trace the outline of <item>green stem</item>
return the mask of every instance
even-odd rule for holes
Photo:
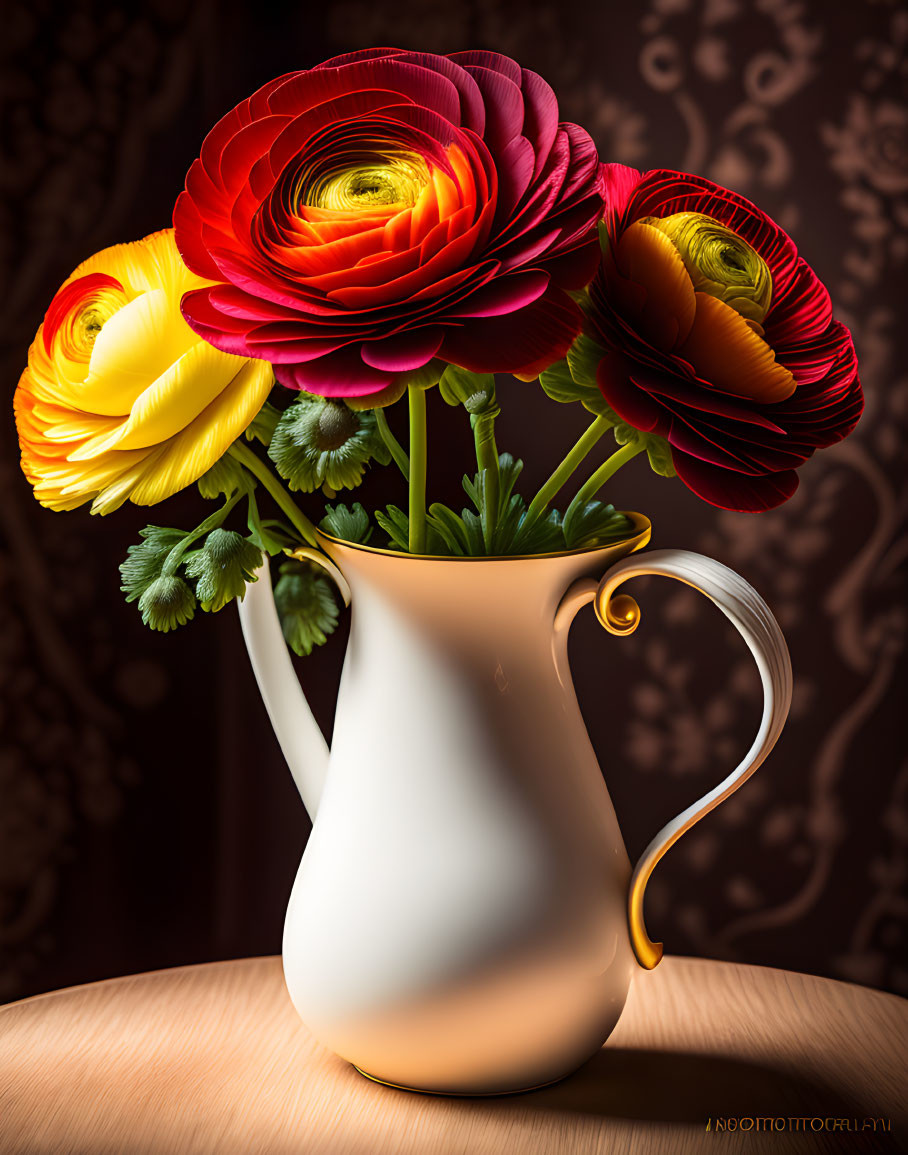
[[[480,472],[485,471],[483,483],[484,542],[487,555],[491,552],[499,511],[500,475],[499,457],[494,432],[495,417],[498,411],[496,407],[493,413],[474,416],[470,418],[473,425],[477,465]]]
[[[280,482],[257,455],[241,442],[235,442],[228,452],[239,462],[258,480],[269,493],[303,539],[315,548],[320,549],[314,526],[291,498]]]
[[[612,425],[606,418],[600,416],[593,421],[559,465],[540,489],[529,505],[524,523],[525,526],[533,523],[543,514],[547,507],[593,447]]]
[[[409,386],[410,463],[409,478],[409,552],[413,554],[424,554],[426,550],[426,489],[427,455],[426,404],[425,390],[414,386]]]
[[[404,476],[405,480],[409,480],[410,465],[408,456],[391,431],[382,408],[374,410],[377,429],[385,445]]]
[[[169,551],[162,567],[162,576],[173,576],[179,567],[185,553],[193,543],[214,529],[219,528],[231,510],[243,496],[242,492],[238,490],[218,509],[214,512]]]
[[[593,500],[600,489],[622,466],[645,449],[645,443],[641,440],[626,444],[610,455],[602,465],[597,469],[580,489],[565,512],[565,519],[577,508]]]

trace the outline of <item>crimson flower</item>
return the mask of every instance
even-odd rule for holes
[[[832,319],[830,295],[781,228],[746,199],[701,177],[665,170],[640,173],[623,165],[603,165],[607,247],[591,288],[590,334],[606,351],[598,366],[597,382],[608,404],[632,427],[667,438],[677,474],[692,492],[715,506],[750,512],[775,507],[793,495],[798,483],[796,471],[815,451],[847,436],[862,412],[863,400],[852,339],[846,327]]]
[[[598,262],[594,228],[602,210],[598,157],[589,135],[575,124],[559,124],[556,97],[541,77],[494,52],[472,51],[443,56],[392,49],[373,49],[340,56],[314,68],[274,79],[226,115],[208,134],[174,210],[176,243],[188,267],[216,284],[185,295],[183,313],[193,330],[221,350],[271,361],[281,384],[329,396],[366,396],[395,387],[435,358],[479,372],[509,371],[530,377],[564,355],[581,326],[581,315],[566,291],[587,285]]]

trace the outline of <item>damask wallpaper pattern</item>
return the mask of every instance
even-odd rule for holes
[[[768,964],[839,977],[908,994],[908,751],[904,726],[906,502],[904,460],[908,383],[903,303],[908,242],[908,9],[882,0],[831,7],[816,0],[648,0],[637,5],[459,0],[335,0],[321,9],[163,0],[122,9],[78,0],[68,4],[11,1],[6,8],[0,107],[2,170],[3,379],[10,397],[53,289],[81,259],[104,246],[164,227],[185,171],[213,120],[269,77],[363,44],[398,43],[442,52],[473,45],[499,49],[545,75],[559,94],[564,117],[586,124],[609,160],[700,172],[753,198],[785,227],[831,289],[838,315],[854,330],[868,405],[856,435],[806,466],[796,498],[762,517],[718,513],[636,463],[616,481],[610,499],[653,516],[655,545],[699,549],[738,569],[770,601],[789,639],[797,683],[791,721],[774,755],[753,781],[675,847],[651,881],[647,922],[670,951]],[[11,414],[0,426],[0,721],[0,1000],[137,969],[279,950],[282,910],[308,828],[255,692],[232,609],[165,638],[146,631],[121,599],[116,565],[147,518],[131,507],[106,520],[41,511],[20,474]],[[694,593],[653,580],[639,589],[644,623],[631,640],[609,639],[582,616],[570,640],[578,691],[633,858],[660,824],[715,782],[748,747],[759,716],[757,677],[730,628]],[[529,490],[551,467],[550,430],[566,439],[583,418],[514,383],[505,383],[500,445],[526,457]],[[344,644],[341,637],[298,667],[320,718],[328,729]],[[454,501],[459,480],[452,446],[433,446],[434,492]],[[193,497],[182,495],[160,513],[173,524],[192,520]]]

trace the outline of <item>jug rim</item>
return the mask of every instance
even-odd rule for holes
[[[632,521],[632,532],[627,536],[616,541],[569,550],[551,552],[507,555],[484,555],[470,556],[415,554],[353,542],[327,534],[320,529],[316,529],[317,537],[334,545],[365,553],[399,558],[414,561],[473,563],[478,562],[514,562],[576,557],[586,554],[593,555],[620,548],[625,555],[643,549],[651,539],[652,523],[647,516],[638,512],[622,510],[621,512]]]

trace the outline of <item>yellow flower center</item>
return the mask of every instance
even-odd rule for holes
[[[329,210],[342,211],[366,211],[378,206],[395,206],[408,207],[415,204],[422,190],[430,182],[430,173],[425,160],[417,155],[403,153],[389,156],[373,155],[362,163],[328,171],[312,178],[310,174],[303,174],[297,188],[298,203]]]
[[[732,230],[704,213],[682,212],[664,218],[646,217],[642,222],[664,233],[671,241],[679,253],[695,289],[723,301],[746,319],[761,324],[768,311],[772,294],[772,278],[767,264],[745,240]]]
[[[78,342],[90,350],[106,319],[98,308],[89,308],[82,312],[76,320]]]
[[[106,322],[128,301],[124,292],[114,289],[102,289],[93,293],[67,316],[60,328],[58,335],[59,347],[62,354],[70,360],[86,362],[90,360],[95,340]]]

